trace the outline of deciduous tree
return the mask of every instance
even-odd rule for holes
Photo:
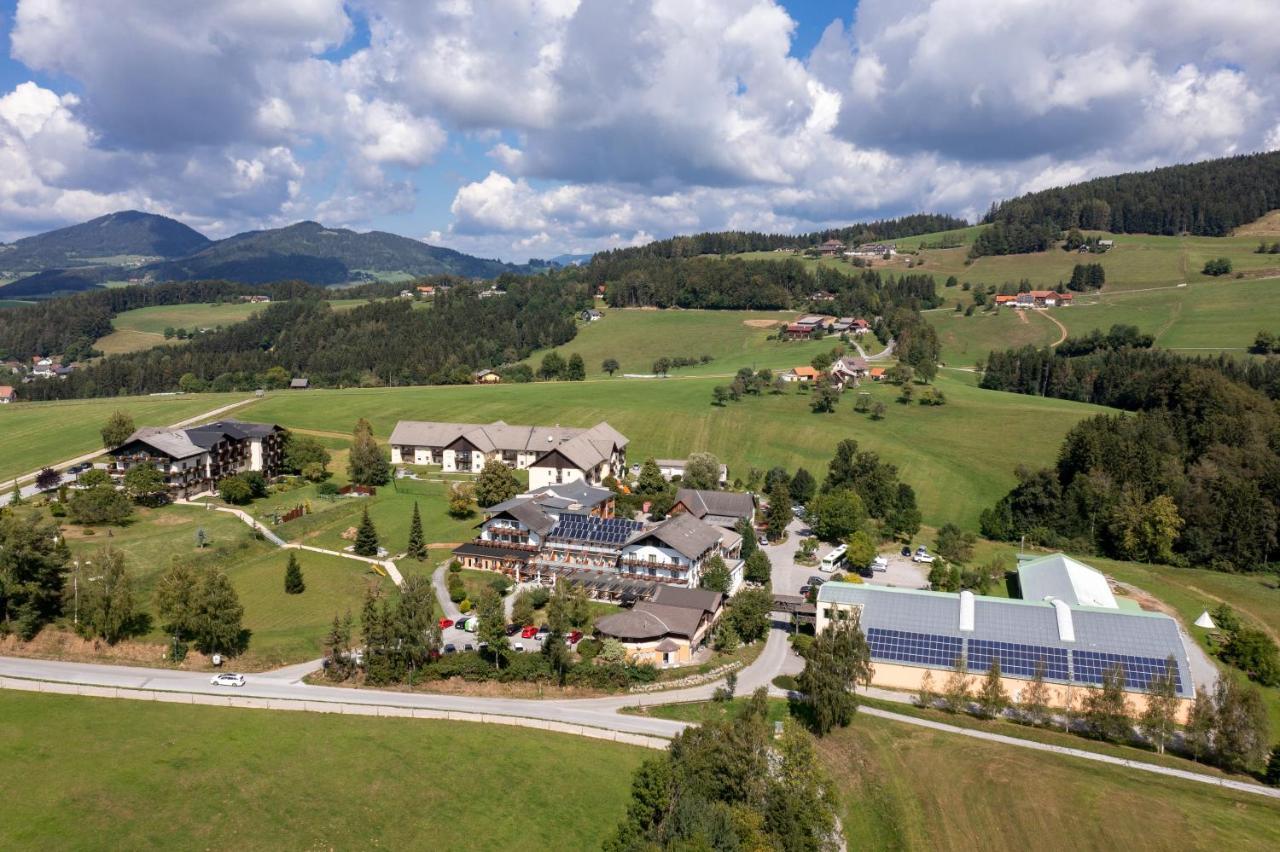
[[[977,695],[977,703],[982,715],[987,718],[995,718],[1002,715],[1009,704],[1009,697],[1003,686],[1000,664],[998,657],[993,656],[987,673]]]
[[[475,483],[475,497],[478,504],[483,507],[493,506],[512,498],[519,493],[520,487],[511,469],[500,460],[492,459],[486,462]]]
[[[132,581],[127,570],[123,553],[108,547],[96,552],[91,560],[98,575],[81,584],[79,612],[79,628],[83,634],[100,638],[113,645],[136,629],[137,613]]]
[[[1177,665],[1174,658],[1171,654],[1166,660],[1164,672],[1154,677],[1150,683],[1146,698],[1147,702],[1141,717],[1141,724],[1144,735],[1160,754],[1164,753],[1166,745],[1173,737],[1176,730],[1178,705],[1176,686]]]
[[[383,485],[391,481],[391,473],[389,463],[383,450],[376,442],[371,424],[364,418],[360,418],[354,427],[352,444],[348,458],[348,474],[352,483],[360,485],[371,486]]]
[[[1126,676],[1123,666],[1117,664],[1109,667],[1104,671],[1101,689],[1089,693],[1084,700],[1084,719],[1094,734],[1102,739],[1114,742],[1125,742],[1132,735],[1132,716],[1125,692]]]
[[[849,724],[857,710],[858,702],[854,689],[857,684],[869,684],[872,672],[869,649],[862,632],[855,621],[839,620],[831,623],[804,651],[805,666],[797,681],[800,691],[804,693],[812,728],[821,737],[836,727],[843,727]]]
[[[120,410],[116,410],[110,416],[100,431],[104,449],[112,449],[124,443],[136,430],[132,417]]]
[[[714,490],[720,487],[720,463],[717,457],[707,452],[695,452],[690,455],[686,461],[682,479],[682,483],[685,487],[702,490]]]

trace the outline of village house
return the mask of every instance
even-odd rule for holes
[[[861,245],[850,251],[845,253],[848,256],[862,258],[876,258],[883,257],[887,255],[891,257],[897,254],[896,244],[871,243]]]
[[[1015,296],[1014,306],[1020,308],[1042,308],[1060,306],[1070,306],[1073,302],[1074,294],[1066,293],[1058,293],[1052,290],[1034,290],[1029,292],[1020,293]],[[997,304],[1006,304],[999,301],[997,296]]]
[[[815,291],[809,295],[810,301],[817,302],[830,302],[834,301],[836,297],[835,294],[827,291]]]
[[[662,668],[690,664],[697,652],[709,643],[723,609],[724,595],[714,591],[659,586],[650,599],[638,602],[630,610],[603,617],[596,622],[596,633],[602,637],[615,639],[622,643],[629,660],[636,663],[648,663]]]
[[[843,356],[834,363],[830,370],[830,375],[837,386],[842,390],[846,384],[856,384],[868,375],[869,369],[868,363],[865,358],[854,356]]]
[[[824,256],[835,256],[844,252],[845,246],[841,241],[833,239],[829,239],[818,246],[817,249],[820,254]]]
[[[692,489],[679,489],[676,494],[674,503],[668,514],[673,515],[685,512],[706,523],[728,528],[734,528],[742,521],[752,522],[755,514],[755,505],[751,494],[743,492],[712,491]]]
[[[664,478],[668,481],[672,481],[678,477],[683,478],[688,459],[655,459],[655,463]],[[728,469],[726,464],[720,464],[718,475],[718,483],[722,486],[728,482]],[[638,474],[640,468],[636,467],[632,471]]]
[[[107,472],[114,477],[122,477],[132,467],[142,464],[152,465],[161,472],[170,491],[179,496],[187,497],[215,489],[219,480],[231,475],[248,471],[257,471],[269,478],[279,475],[283,454],[284,430],[277,425],[225,420],[186,429],[146,427],[137,430],[122,444],[108,451],[112,459]]]
[[[828,331],[830,327],[830,321],[825,317],[818,315],[807,315],[799,318],[785,327],[783,334],[787,339],[808,339],[820,331]]]
[[[0,404],[7,404],[15,402],[17,398],[16,390],[12,386],[4,385],[0,385]]]
[[[885,368],[879,367],[874,367],[869,370],[869,376],[873,381],[878,382],[883,381],[885,376],[886,371]]]
[[[870,332],[872,329],[871,323],[865,319],[861,318],[857,318],[852,321],[851,330],[852,333],[860,336]]]
[[[531,489],[577,481],[599,486],[610,475],[620,475],[626,466],[625,453],[629,440],[604,422],[590,428],[516,426],[497,421],[488,425],[421,421],[399,421],[390,436],[392,464],[441,465],[444,472],[480,472],[488,461],[497,460],[514,469],[529,469]]]
[[[491,369],[482,369],[473,373],[473,381],[478,384],[496,384],[501,383],[502,379],[501,375],[497,372]]]

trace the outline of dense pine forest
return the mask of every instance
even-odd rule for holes
[[[1055,232],[1075,227],[1088,230],[1173,235],[1184,233],[1205,236],[1222,236],[1280,206],[1280,151],[1219,159],[1095,179],[1078,184],[1031,193],[994,205],[983,221],[1004,226],[1003,240],[1012,252],[1037,251],[1045,228]],[[1002,240],[992,237],[994,249]]]
[[[854,270],[847,272],[823,266],[811,271],[802,261],[792,258],[783,261],[704,257],[683,259],[616,255],[595,261],[584,271],[590,283],[606,286],[606,300],[611,307],[647,306],[716,309],[742,309],[777,310],[804,306],[816,290],[836,294],[836,301],[823,310],[842,315],[881,315],[903,306],[916,310],[936,307],[941,304],[932,275],[886,275],[874,270]]]
[[[477,286],[461,286],[437,295],[430,310],[414,310],[411,301],[379,300],[346,312],[334,312],[325,301],[311,297],[274,303],[244,322],[194,338],[188,345],[161,346],[142,352],[109,356],[65,378],[36,381],[19,388],[23,399],[36,400],[200,390],[229,391],[283,386],[291,376],[306,376],[316,386],[470,383],[472,370],[517,361],[536,349],[564,344],[575,335],[574,312],[591,303],[586,285],[534,279],[505,281],[506,294],[482,299]]]
[[[593,261],[607,264],[637,257],[668,258],[686,258],[710,254],[719,255],[779,249],[801,249],[813,247],[829,239],[836,239],[848,245],[896,239],[967,227],[968,221],[950,215],[921,213],[888,220],[881,220],[797,235],[736,231],[710,232],[655,241],[642,246],[618,249],[597,254]]]
[[[1227,358],[1195,359],[1139,349],[1102,351],[1076,359],[1030,348],[990,355],[982,387],[1080,400],[1126,409],[1137,414],[1102,415],[1076,425],[1065,438],[1056,469],[1018,470],[1019,484],[981,517],[984,535],[1010,541],[1023,537],[1048,546],[1077,547],[1124,559],[1186,563],[1230,571],[1263,570],[1280,562],[1280,418],[1273,400],[1280,396],[1280,364],[1274,361],[1244,364]]]

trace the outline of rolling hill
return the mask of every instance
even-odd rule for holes
[[[123,211],[110,214],[76,225],[21,239],[10,245],[0,246],[0,268],[11,277],[57,269],[96,266],[126,266],[125,257],[152,261],[186,256],[199,251],[211,243],[208,238],[177,220],[140,211]]]

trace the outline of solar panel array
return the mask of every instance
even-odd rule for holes
[[[988,671],[993,658],[998,658],[1001,672],[1006,675],[1029,677],[1035,677],[1038,663],[1043,662],[1045,669],[1044,678],[1065,681],[1069,679],[1068,660],[1068,650],[1060,648],[986,640],[970,639],[968,643],[968,666],[971,671]]]
[[[876,659],[949,668],[954,665],[956,659],[963,655],[961,638],[870,627],[866,635],[872,659]]]
[[[623,544],[637,531],[642,528],[642,524],[632,520],[617,518],[602,518],[592,515],[563,514],[549,537],[603,544]]]
[[[1115,654],[1104,652],[1073,650],[1074,679],[1078,682],[1099,685],[1103,683],[1103,674],[1115,665],[1123,667],[1126,689],[1150,689],[1154,680],[1165,675],[1167,660],[1157,658]],[[1173,671],[1176,690],[1181,690],[1180,674],[1175,664]]]

